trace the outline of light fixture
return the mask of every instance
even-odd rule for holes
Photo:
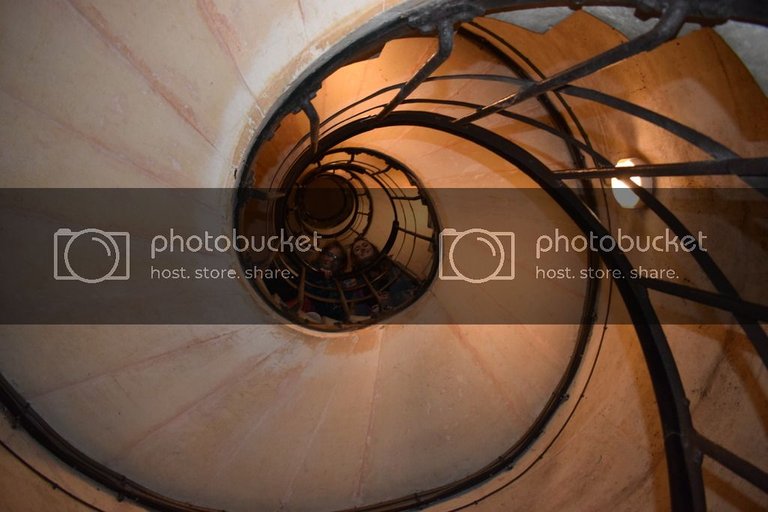
[[[641,206],[640,198],[633,192],[629,185],[620,179],[616,178],[611,178],[611,186],[614,197],[621,207],[629,209],[637,208]],[[628,178],[634,183],[649,191],[653,191],[653,177],[648,177],[633,176]],[[623,158],[616,163],[615,167],[633,167],[644,163],[640,159],[634,158]]]

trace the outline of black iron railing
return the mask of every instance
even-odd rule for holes
[[[409,17],[412,24],[418,19],[438,36],[438,50],[407,82],[388,86],[350,105],[316,125],[318,146],[312,149],[320,153],[356,135],[387,126],[420,126],[456,135],[492,151],[523,170],[557,201],[585,233],[610,236],[610,224],[604,224],[584,196],[565,184],[570,180],[598,180],[615,177],[628,184],[655,215],[681,237],[691,234],[682,221],[653,195],[630,180],[628,176],[709,176],[714,175],[767,176],[766,158],[743,158],[719,142],[661,113],[600,91],[573,85],[573,81],[596,73],[606,67],[652,49],[675,37],[684,22],[694,20],[710,26],[732,18],[766,25],[768,7],[755,2],[721,4],[704,1],[676,0],[668,2],[622,2],[644,14],[660,16],[657,24],[647,33],[551,76],[544,76],[532,62],[501,37],[477,23],[460,24],[463,2],[452,3],[452,9]],[[732,312],[765,365],[768,339],[760,323],[768,320],[768,307],[745,300],[707,252],[698,246],[691,252],[694,259],[714,288],[714,292],[650,278],[616,280],[616,285],[628,309],[640,341],[656,396],[664,434],[672,509],[677,510],[705,510],[706,504],[701,468],[703,455],[711,458],[768,493],[767,473],[703,436],[695,429],[677,364],[649,294],[649,289]],[[641,166],[630,169],[617,168],[593,147],[565,98],[569,96],[597,103],[648,122],[704,151],[715,160],[704,162],[682,162]],[[561,138],[571,152],[577,167],[571,169],[550,169],[522,147],[474,123],[494,114],[533,126]],[[515,76],[470,75],[432,76],[439,65],[447,60],[456,34],[447,27],[458,28],[458,37],[469,37],[506,63]],[[440,80],[489,80],[510,83],[518,88],[514,93],[484,105],[417,95],[419,84]],[[364,510],[400,510],[422,506],[464,490],[493,475],[512,462],[521,452],[514,450],[476,474],[446,487],[368,507]],[[552,126],[505,109],[535,97],[551,115]],[[599,253],[606,267],[630,276],[633,267],[627,256],[618,249]],[[460,117],[418,110],[423,105],[459,107],[469,111]],[[530,2],[476,2],[490,9],[532,7]],[[560,104],[581,136],[571,133],[555,105]],[[395,99],[370,107],[371,100],[396,90]],[[523,70],[525,64],[539,76],[536,80]],[[590,156],[596,167],[587,168],[584,156]],[[355,109],[366,103],[364,111]],[[593,4],[579,1],[579,6]]]
[[[519,167],[550,195],[586,234],[610,235],[608,220],[597,214],[592,196],[584,193],[583,181],[615,177],[624,180],[648,207],[679,236],[690,232],[676,214],[626,177],[631,176],[694,176],[727,175],[762,177],[768,175],[767,158],[744,158],[707,136],[660,113],[606,93],[570,84],[574,80],[599,72],[604,67],[649,50],[674,37],[683,22],[694,21],[710,25],[733,19],[767,25],[768,4],[760,1],[680,0],[572,1],[477,1],[433,2],[385,22],[357,37],[353,45],[338,48],[302,78],[272,110],[256,138],[245,169],[251,169],[263,145],[272,137],[285,117],[300,110],[306,114],[310,130],[285,157],[285,166],[277,171],[276,189],[295,168],[297,179],[315,163],[322,174],[324,165],[333,165],[352,180],[357,172],[374,177],[388,173],[385,166],[372,171],[354,162],[355,150],[347,150],[348,159],[324,160],[337,146],[357,134],[387,126],[422,126],[456,135],[484,147]],[[765,365],[768,343],[762,323],[768,321],[768,306],[744,300],[727,276],[705,252],[698,250],[692,254],[715,291],[699,289],[654,279],[623,279],[615,282],[635,327],[652,383],[663,430],[672,510],[706,510],[706,502],[701,468],[703,456],[712,459],[768,494],[768,473],[702,435],[695,427],[676,362],[649,293],[649,289],[732,312]],[[551,76],[545,76],[513,44],[470,20],[483,13],[558,5],[575,7],[605,5],[633,7],[643,16],[661,18],[654,28],[646,34]],[[566,100],[571,97],[591,101],[648,122],[706,152],[713,160],[637,166],[629,170],[615,167],[609,159],[594,148]],[[391,39],[438,34],[438,52],[407,82],[389,86],[321,121],[311,99],[331,72],[363,55],[375,54]],[[164,497],[147,489],[90,458],[60,437],[32,408],[5,379],[0,379],[0,399],[18,423],[59,458],[119,495],[158,510],[186,512],[208,510]],[[371,504],[354,510],[387,511],[415,509],[453,497],[508,469],[535,440],[565,395],[579,364],[594,321],[594,288],[585,307],[578,346],[555,393],[527,433],[498,459],[461,480],[384,503]],[[513,142],[473,122],[494,115],[532,126],[561,139],[574,161],[572,169],[551,169]],[[439,64],[449,58],[454,37],[466,37],[482,44],[490,54],[506,62],[513,76],[464,75],[432,76]],[[517,87],[515,93],[483,105],[455,100],[415,96],[420,84],[439,80],[495,80]],[[504,109],[527,100],[538,100],[550,115],[552,125]],[[633,266],[625,254],[616,249],[598,253],[606,266],[629,276]],[[295,290],[299,300],[312,293],[306,285],[308,267],[291,260],[278,263],[298,273],[302,284]],[[291,214],[286,191],[267,197],[270,203],[285,205],[271,211],[287,221]],[[463,108],[462,117],[419,110],[420,103]],[[359,111],[355,107],[397,89],[396,98]],[[376,284],[367,282],[370,298],[375,298]],[[242,187],[249,188],[251,177],[246,171]],[[299,232],[307,218],[295,217]],[[581,187],[568,187],[570,180],[579,180]]]

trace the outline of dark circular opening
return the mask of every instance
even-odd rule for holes
[[[343,178],[331,172],[314,173],[300,186],[297,196],[297,208],[302,216],[305,223],[318,229],[331,229],[339,226],[353,214],[357,206],[356,195],[352,184]]]
[[[258,268],[270,270],[252,279],[254,287],[276,311],[289,321],[317,330],[338,331],[354,329],[382,321],[412,305],[427,289],[437,273],[439,224],[432,202],[417,176],[401,162],[373,150],[353,147],[332,149],[319,157],[306,151],[283,176],[276,187],[266,190],[242,189],[237,214],[238,230],[250,234],[287,237],[306,242],[305,250],[275,250],[241,254],[242,263],[246,269]]]

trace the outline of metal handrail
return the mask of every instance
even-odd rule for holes
[[[674,358],[648,295],[648,287],[660,287],[658,282],[622,280],[616,283],[629,310],[644,354],[658,404],[664,437],[673,510],[705,510],[705,500],[701,475],[701,457],[705,454],[768,493],[766,473],[699,434],[693,428],[686,398]],[[521,148],[473,124],[457,125],[456,119],[434,114],[393,110],[381,119],[349,120],[322,136],[319,123],[311,122],[310,148],[315,155],[325,145],[357,131],[383,126],[416,125],[447,131],[481,144],[529,173],[562,207],[583,230],[598,233],[608,232],[581,198],[562,181],[576,176],[558,175]],[[419,27],[426,30],[430,21],[435,29],[442,18],[438,1],[387,21],[377,28],[358,37],[354,48],[348,46],[336,52],[300,80],[267,115],[246,162],[246,168],[250,169],[260,147],[273,134],[284,117],[303,105],[311,118],[312,110],[307,92],[316,91],[331,72],[352,61],[359,52],[374,52],[389,40],[418,34]],[[19,424],[55,455],[97,482],[115,491],[121,499],[128,498],[158,510],[177,512],[208,512],[212,510],[177,501],[153,492],[90,458],[68,443],[43,420],[6,379],[0,377],[0,400]],[[407,510],[450,497],[488,480],[492,476],[506,469],[519,451],[530,444],[551,415],[562,394],[558,394],[544,409],[530,431],[503,457],[477,472],[451,484],[384,503],[370,505],[356,510]],[[558,93],[589,99],[646,120],[700,147],[704,146],[713,157],[742,165],[749,164],[726,148],[681,124],[626,101],[598,92],[570,85],[561,76],[558,82],[548,81],[548,88],[559,87]],[[768,5],[764,2],[723,2],[716,0],[686,0],[685,4],[689,19],[715,23],[734,18],[768,25]],[[513,1],[478,0],[474,2],[451,2],[453,15],[462,4],[489,11],[536,7],[543,3],[549,6],[620,5],[637,8],[640,13],[658,15],[667,4],[661,0],[632,0],[605,2],[587,0]],[[585,307],[579,344],[557,389],[558,393],[564,393],[575,373],[591,329],[593,310]],[[633,268],[623,253],[611,251],[600,254],[607,266],[625,270]],[[745,305],[742,300],[732,308],[752,318],[765,319],[765,305]],[[530,80],[519,80],[517,85],[529,88],[529,95],[546,91],[543,79],[535,90]],[[579,143],[573,137],[568,141],[594,157],[597,153],[586,151],[587,142]],[[401,105],[413,104],[412,98],[402,97]],[[722,300],[723,294],[714,294],[712,298]],[[514,116],[499,110],[498,115]]]

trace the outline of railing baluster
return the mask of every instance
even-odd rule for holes
[[[301,106],[310,123],[310,137],[311,149],[313,156],[317,156],[319,141],[319,130],[320,122],[318,113],[310,99],[306,99]]]
[[[637,280],[642,286],[670,295],[676,296],[720,309],[732,312],[740,316],[759,321],[768,321],[768,307],[755,303],[731,297],[725,295],[657,279],[647,278],[641,278]]]
[[[649,32],[545,79],[524,87],[517,92],[492,104],[482,108],[470,115],[455,121],[460,124],[466,124],[482,118],[526,100],[590,75],[610,65],[638,54],[655,48],[676,35],[683,23],[688,13],[688,3],[684,0],[672,0],[664,11],[660,20]]]
[[[380,119],[385,117],[398,106],[442,64],[451,54],[453,47],[453,21],[446,19],[439,21],[438,28],[438,49],[416,73],[401,88],[397,94],[384,108],[377,117]]]
[[[342,286],[338,279],[334,279],[335,284],[337,290],[339,294],[339,299],[343,309],[346,318],[345,319],[346,321],[350,321],[351,311],[348,303]]]
[[[365,283],[369,289],[372,295],[375,299],[380,308],[382,306],[382,300],[380,295],[369,279],[365,273],[361,273],[362,277]]]
[[[697,445],[703,453],[719,463],[740,477],[749,482],[764,492],[768,493],[768,474],[764,471],[716,443],[703,436],[697,432],[696,439]]]
[[[304,303],[305,296],[306,274],[307,274],[305,266],[302,266],[297,296],[297,303],[295,307],[296,311],[297,312],[301,311]]]

